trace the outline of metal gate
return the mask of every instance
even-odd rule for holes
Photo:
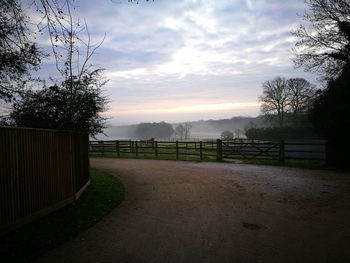
[[[236,159],[259,159],[280,160],[283,158],[283,143],[277,142],[258,142],[236,141],[222,141],[222,148],[223,158]]]

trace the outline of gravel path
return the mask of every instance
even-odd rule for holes
[[[192,262],[350,262],[350,174],[277,167],[260,166],[241,164],[205,163],[146,160],[93,158],[90,166],[102,168],[120,176],[126,187],[126,200],[117,208],[86,232],[41,258],[40,262]]]

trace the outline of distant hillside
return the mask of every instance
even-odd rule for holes
[[[263,121],[261,117],[233,117],[230,119],[208,120],[202,120],[193,122],[189,122],[193,125],[192,132],[205,132],[220,133],[226,130],[233,131],[236,129],[239,129],[243,131],[247,126],[251,126],[251,125],[259,127],[263,125]]]
[[[226,130],[232,131],[232,132],[238,129],[244,132],[246,126],[255,127],[259,127],[263,126],[263,122],[262,117],[233,117],[230,119],[208,120],[202,120],[189,122],[192,126],[191,133],[193,138],[219,138],[221,133]],[[136,139],[135,131],[136,131],[137,124],[133,125],[117,126],[111,126],[105,129],[105,133],[108,137],[102,135],[98,135],[97,139],[105,140],[124,139]],[[174,128],[181,123],[172,123]]]

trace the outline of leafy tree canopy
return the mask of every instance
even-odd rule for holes
[[[42,128],[64,130],[70,130],[83,133],[88,133],[92,136],[102,132],[105,125],[105,118],[99,114],[106,110],[108,100],[102,96],[102,86],[106,83],[101,74],[101,70],[97,70],[85,75],[81,79],[75,78],[73,84],[73,89],[70,81],[66,81],[58,85],[43,88],[36,91],[30,91],[13,105],[13,110],[10,115],[10,119],[18,126],[23,127],[27,127]]]
[[[157,123],[142,123],[137,126],[136,131],[136,136],[141,139],[149,139],[153,138],[158,139],[165,139],[169,138],[173,135],[174,131],[172,125],[168,123],[164,122],[161,122]]]
[[[327,89],[320,91],[314,103],[314,107],[311,111],[311,120],[321,135],[330,140],[344,140],[348,135],[348,127],[350,127],[350,105],[349,101],[350,97],[350,90],[349,86],[350,80],[350,63],[343,70],[339,77],[329,82]]]
[[[0,55],[1,62],[0,67],[0,99],[10,102],[14,98],[18,99],[11,105],[10,117],[4,122],[15,126],[69,130],[94,135],[103,131],[105,120],[100,114],[106,110],[108,101],[102,94],[102,88],[106,81],[103,77],[103,69],[92,64],[90,60],[103,41],[97,44],[92,44],[87,26],[79,22],[78,18],[71,12],[75,8],[71,0],[60,1],[50,0],[34,0],[31,6],[35,8],[41,19],[37,26],[43,37],[47,37],[51,44],[52,53],[57,69],[63,80],[49,87],[45,86],[38,90],[30,90],[26,82],[25,75],[31,76],[29,70],[38,66],[40,62],[40,54],[35,44],[29,40],[31,35],[35,34],[29,17],[25,16],[19,2],[14,0],[5,0],[1,7],[0,22],[0,42],[1,46]]]

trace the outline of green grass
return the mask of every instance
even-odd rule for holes
[[[29,262],[44,254],[48,251],[73,238],[85,230],[92,226],[115,207],[123,201],[124,197],[124,189],[123,185],[119,179],[103,171],[95,169],[90,169],[91,180],[91,184],[76,203],[65,207],[23,227],[7,234],[0,239],[0,256],[1,262]]]

